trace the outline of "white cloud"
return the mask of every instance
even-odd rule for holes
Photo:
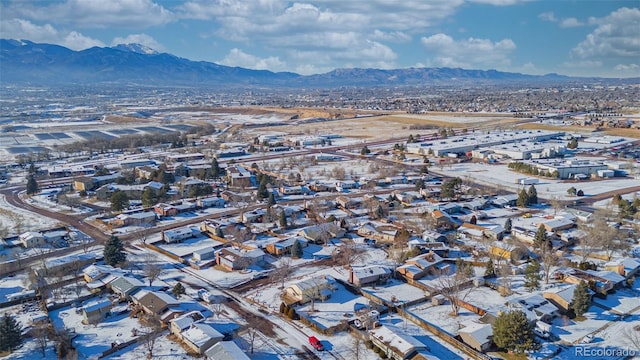
[[[131,34],[125,37],[117,37],[112,40],[111,45],[114,46],[120,44],[126,44],[135,43],[144,45],[148,47],[157,51],[163,51],[166,49],[163,45],[147,34],[142,33],[140,34]]]
[[[597,28],[575,47],[571,51],[572,56],[583,59],[587,59],[594,58],[598,59],[609,58],[640,57],[640,9],[634,8],[620,8],[603,18],[597,19],[591,18],[588,23],[597,24]]]
[[[560,27],[565,28],[584,26],[586,24],[582,21],[581,21],[574,17],[562,18],[557,18],[553,12],[545,12],[538,15],[538,18],[543,21],[558,23]]]
[[[577,69],[575,68],[584,69],[593,69],[600,68],[604,65],[602,61],[596,60],[579,60],[577,61],[568,61],[561,64],[561,67],[569,69]]]
[[[261,58],[244,52],[238,48],[234,48],[221,60],[217,63],[228,66],[235,66],[253,69],[264,70],[269,70],[277,72],[286,70],[286,64],[277,57],[273,57]]]
[[[376,29],[372,34],[371,39],[383,41],[387,41],[397,43],[401,43],[411,41],[411,36],[403,32],[399,31],[394,31],[386,32]]]
[[[468,39],[456,40],[446,34],[441,33],[426,37],[422,37],[421,44],[435,56],[426,61],[431,66],[457,67],[472,68],[493,68],[501,66],[508,66],[511,62],[509,56],[512,51],[516,49],[515,43],[510,39],[505,39],[495,42],[488,39],[479,39],[470,37]]]
[[[14,15],[15,17],[38,21],[54,21],[59,24],[70,24],[81,27],[92,28],[102,28],[114,26],[126,28],[143,28],[165,24],[174,20],[174,14],[151,0],[68,0],[39,7],[41,2],[35,2],[28,4],[21,2],[14,3],[4,9],[8,16]]]
[[[545,12],[538,15],[538,18],[544,21],[553,22],[557,22],[558,20],[553,12]]]
[[[103,47],[105,44],[99,40],[85,36],[78,32],[74,31],[59,31],[50,24],[38,25],[34,24],[27,20],[21,19],[13,19],[0,22],[0,31],[2,38],[25,39],[37,42],[58,44],[74,50],[81,50],[95,46]]]
[[[559,22],[560,27],[564,28],[577,27],[585,25],[585,24],[576,18],[572,17],[567,18],[563,19]]]
[[[624,72],[634,72],[639,75],[640,75],[640,66],[634,63],[630,64],[619,64],[614,67],[614,70]]]
[[[487,4],[497,6],[505,6],[516,5],[516,4],[530,1],[532,0],[469,0],[469,2],[476,3]]]

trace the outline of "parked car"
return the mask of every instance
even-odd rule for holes
[[[309,342],[313,348],[314,347],[317,351],[323,351],[324,349],[324,348],[321,342],[315,336],[311,336],[310,338],[309,336]]]

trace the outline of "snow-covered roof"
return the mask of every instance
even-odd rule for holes
[[[477,340],[481,344],[488,342],[493,334],[492,324],[486,324],[471,320],[462,323],[463,328],[458,331],[458,333],[465,333]]]
[[[217,339],[221,340],[224,336],[210,325],[203,323],[193,323],[190,327],[182,332],[182,337],[198,347],[205,345],[210,339]]]
[[[235,342],[231,341],[222,341],[217,343],[206,351],[205,350],[205,355],[210,359],[223,360],[251,360],[238,346]]]
[[[375,329],[369,331],[370,334],[378,340],[384,343],[404,355],[414,350],[426,350],[427,346],[412,336],[405,334],[399,328],[383,325]]]

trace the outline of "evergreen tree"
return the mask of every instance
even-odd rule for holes
[[[366,155],[370,153],[370,152],[369,148],[365,145],[361,150],[360,154],[362,155]]]
[[[173,287],[172,291],[173,295],[177,298],[180,298],[180,296],[186,293],[186,290],[183,285],[179,282]]]
[[[512,220],[509,218],[507,218],[504,224],[504,232],[509,233],[511,232],[512,228]]]
[[[158,202],[158,198],[157,197],[154,189],[149,186],[147,186],[143,192],[141,198],[143,207],[150,207],[154,205]]]
[[[268,176],[264,175],[263,175],[260,180],[259,185],[257,192],[257,198],[260,200],[266,199],[269,195],[269,191],[267,190]]]
[[[542,249],[546,249],[547,246],[548,248],[548,244],[549,238],[548,240],[546,229],[544,225],[540,224],[536,233],[534,240],[534,245],[538,248]]]
[[[39,190],[39,186],[36,179],[35,180],[35,175],[31,174],[28,177],[27,181],[26,190],[27,195],[33,195],[37,194]]]
[[[576,196],[577,192],[576,188],[575,187],[571,187],[567,190],[567,194],[571,196]]]
[[[275,198],[272,192],[269,192],[268,200],[267,203],[267,207],[270,208],[274,205],[276,204]]]
[[[572,308],[577,316],[582,316],[588,309],[590,305],[591,299],[587,283],[585,281],[581,281],[577,286],[574,292]]]
[[[215,179],[219,178],[221,174],[221,170],[219,166],[218,162],[216,158],[213,158],[212,161],[210,171],[210,176]]]
[[[4,352],[7,351],[11,352],[16,349],[21,345],[23,341],[22,332],[22,328],[19,322],[12,316],[5,312],[2,318],[0,318],[0,352]]]
[[[104,260],[106,265],[116,266],[122,263],[126,260],[126,254],[124,251],[124,247],[120,239],[115,236],[111,236],[107,242],[104,247]]]
[[[527,191],[524,189],[522,189],[519,194],[517,201],[517,206],[520,207],[527,207],[529,203],[529,199]]]
[[[496,275],[495,271],[495,267],[492,259],[488,259],[490,260],[487,262],[484,275],[487,277],[495,277]]]
[[[533,261],[526,267],[525,272],[525,278],[524,285],[527,290],[531,292],[540,288],[540,284],[541,278],[540,273],[540,267],[539,262]]]
[[[303,254],[302,247],[299,241],[296,240],[292,246],[291,251],[291,257],[294,258],[301,258]]]
[[[125,209],[129,206],[129,201],[128,197],[125,192],[120,190],[115,190],[117,191],[114,191],[110,198],[111,205],[111,209],[116,212],[121,211]]]
[[[532,185],[529,187],[528,194],[528,203],[529,205],[538,203],[538,200],[537,191],[534,185]]]
[[[280,227],[284,229],[287,228],[287,220],[286,215],[284,211],[285,210],[281,211],[279,217],[280,215],[279,224],[280,222]]]
[[[32,161],[28,169],[28,174],[32,175],[36,175],[38,171],[38,170],[34,163]]]
[[[470,219],[470,224],[475,224],[473,225],[477,224],[477,219],[476,215],[472,215],[472,217]]]
[[[533,326],[522,311],[502,312],[497,318],[493,326],[493,341],[498,347],[521,354],[531,350],[535,350],[539,348],[539,344],[536,340],[533,330]]]

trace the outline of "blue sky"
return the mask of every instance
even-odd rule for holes
[[[134,42],[192,60],[202,60],[233,66],[310,74],[351,67],[399,68],[412,67],[459,67],[471,69],[491,69],[537,74],[554,72],[567,75],[621,77],[640,76],[640,1],[585,0],[316,0],[285,1],[278,0],[64,0],[54,1],[0,0],[0,37],[59,44],[76,50]]]

